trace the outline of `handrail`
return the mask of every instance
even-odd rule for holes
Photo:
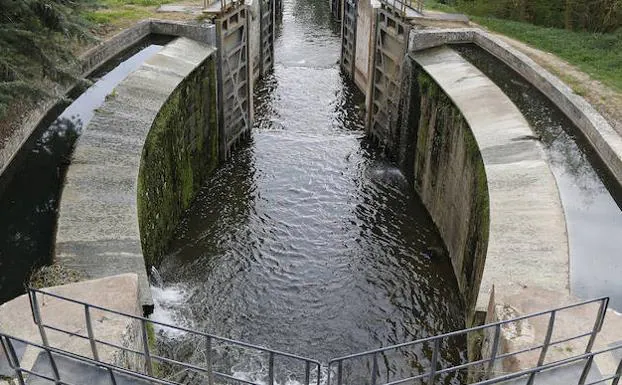
[[[235,378],[230,375],[213,370],[211,348],[213,341],[219,341],[239,347],[254,350],[268,354],[269,369],[268,380],[268,385],[275,385],[275,357],[282,357],[300,361],[304,364],[306,385],[311,385],[311,378],[310,374],[312,365],[317,372],[317,378],[316,385],[320,384],[321,365],[319,361],[253,344],[211,334],[146,318],[132,314],[106,308],[39,289],[33,288],[28,288],[28,294],[34,323],[37,325],[44,346],[50,346],[46,331],[47,329],[84,339],[89,341],[93,358],[98,360],[97,344],[103,344],[130,353],[137,354],[145,359],[145,373],[153,376],[153,360],[178,365],[187,369],[203,372],[208,376],[208,384],[213,384],[214,376],[251,385],[255,384],[243,379]],[[205,339],[207,354],[206,368],[152,354],[149,347],[147,328],[148,324],[156,325],[198,336]],[[91,319],[91,310],[96,310],[131,319],[140,323],[143,351],[139,351],[98,339],[94,335]],[[87,332],[87,336],[44,323],[41,314],[37,294],[50,297],[84,307],[84,316]]]
[[[111,377],[112,384],[116,384],[116,379],[115,372],[136,378],[164,385],[177,385],[177,383],[152,377],[111,364],[103,362],[60,349],[32,342],[0,332],[0,345],[6,356],[10,367],[14,372],[19,384],[25,385],[23,373],[33,375],[58,384],[71,385],[84,385],[82,384],[73,384],[64,380],[61,375],[62,373],[58,368],[54,354],[74,359],[101,368],[107,369]],[[42,373],[34,372],[30,369],[22,367],[16,353],[12,341],[16,341],[29,346],[45,351],[49,357],[54,378]]]
[[[424,0],[380,0],[382,4],[391,8],[398,12],[400,16],[405,17],[407,8],[412,10],[416,12],[421,15],[423,14]]]
[[[343,363],[362,358],[372,359],[371,385],[377,385],[378,356],[390,351],[395,351],[402,348],[427,345],[433,345],[431,362],[427,370],[418,375],[382,383],[386,385],[397,385],[419,379],[427,379],[429,384],[433,384],[435,378],[442,374],[453,373],[480,365],[488,364],[486,371],[490,375],[495,361],[530,351],[541,350],[536,367],[543,367],[547,353],[548,347],[590,336],[584,353],[589,353],[592,348],[597,334],[601,330],[608,305],[609,297],[604,297],[564,306],[549,310],[534,313],[507,320],[503,320],[492,323],[407,342],[340,357],[330,360],[328,364],[328,385],[336,384],[343,385]],[[440,341],[453,337],[466,336],[470,333],[483,331],[495,329],[490,357],[439,369],[437,359],[440,348]],[[499,353],[499,340],[502,327],[508,324],[548,315],[549,319],[544,343],[516,351]],[[553,330],[555,325],[556,315],[566,310],[589,305],[600,303],[594,324],[590,331],[557,340],[552,340]],[[337,366],[335,376],[331,379],[332,367]]]

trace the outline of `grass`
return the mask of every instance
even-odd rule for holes
[[[591,76],[619,92],[622,92],[622,30],[612,33],[600,33],[578,32],[560,29],[537,26],[527,23],[489,17],[469,16],[472,20],[493,31],[526,43],[536,48],[553,54],[565,60]],[[429,0],[425,3],[427,8],[446,12],[461,12],[461,8],[446,5],[438,2],[438,0]]]
[[[544,51],[550,52],[574,65],[594,78],[613,88],[622,93],[622,29],[615,33],[602,34],[598,33],[576,32],[560,29],[541,27],[525,23],[482,17],[473,17],[474,21],[494,31],[524,42]]]
[[[129,21],[137,21],[152,16],[159,5],[169,3],[175,0],[98,0],[96,8],[83,12],[85,18],[93,23],[102,25],[110,25],[123,24]]]

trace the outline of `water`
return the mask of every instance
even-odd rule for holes
[[[33,144],[20,150],[22,158],[11,180],[7,182],[0,198],[0,274],[0,303],[7,301],[24,292],[24,284],[31,272],[38,267],[51,262],[52,257],[59,199],[65,171],[70,159],[74,142],[91,119],[96,108],[104,102],[106,96],[124,79],[147,59],[162,48],[158,45],[150,45],[121,63],[101,78],[78,98],[48,127],[34,134],[36,138]]]
[[[340,47],[338,25],[330,19],[329,8],[323,0],[292,0],[285,3],[283,21],[275,46],[276,60],[274,72],[259,84],[256,94],[255,125],[251,141],[242,147],[207,181],[184,218],[159,269],[164,287],[154,289],[156,308],[154,317],[200,330],[321,360],[464,328],[464,312],[453,271],[438,232],[406,178],[363,139],[362,99],[342,77],[337,64]],[[176,351],[168,353],[183,359],[205,359],[199,347],[202,341],[163,333],[159,342]],[[265,379],[265,365],[236,357],[237,365],[223,370],[257,380]],[[442,360],[459,361],[464,341],[454,341],[446,347]],[[399,369],[417,373],[422,367],[412,358]],[[430,358],[430,352],[417,351],[422,362]],[[279,378],[280,383],[292,383],[292,376]]]
[[[619,252],[622,248],[622,214],[619,205],[622,200],[622,191],[607,172],[605,167],[591,150],[578,130],[570,120],[541,93],[529,84],[523,78],[493,56],[473,45],[466,45],[456,48],[465,58],[473,63],[497,84],[519,108],[533,129],[541,138],[552,171],[556,179],[565,213],[569,237],[571,290],[573,294],[585,299],[607,296],[611,297],[610,305],[618,311],[622,310],[622,282],[617,274],[622,270],[622,260],[619,256]]]

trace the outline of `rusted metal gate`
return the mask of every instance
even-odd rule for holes
[[[236,7],[230,8],[227,12],[216,19],[218,52],[219,58],[218,74],[220,79],[218,84],[219,108],[219,122],[220,152],[222,160],[228,158],[230,151],[240,138],[248,132],[251,126],[252,106],[250,82],[250,71],[248,45],[248,9],[241,4]]]
[[[342,31],[341,38],[342,36],[341,53],[341,67],[351,80],[354,80],[355,68],[356,46],[357,5],[357,0],[344,0],[344,16],[342,22]]]
[[[274,48],[275,26],[276,13],[275,4],[275,0],[260,0],[261,24],[260,22],[261,44],[261,56],[260,75],[264,75],[273,68],[274,62]]]
[[[383,4],[377,14],[374,69],[372,73],[372,84],[370,114],[368,125],[369,134],[382,146],[386,146],[394,138],[399,138],[399,133],[394,131],[398,129],[398,110],[400,94],[402,64],[407,51],[410,27],[408,23],[404,22],[400,14]]]

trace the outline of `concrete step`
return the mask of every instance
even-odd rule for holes
[[[58,368],[60,376],[63,382],[75,385],[113,385],[112,379],[108,370],[90,363],[52,353],[54,360]],[[50,363],[49,355],[42,351],[38,356],[32,369],[33,372],[42,374],[53,378],[53,372]],[[116,372],[115,373],[116,385],[145,385],[152,384],[152,382]],[[32,385],[50,385],[49,381],[42,378],[30,375],[25,384]]]

